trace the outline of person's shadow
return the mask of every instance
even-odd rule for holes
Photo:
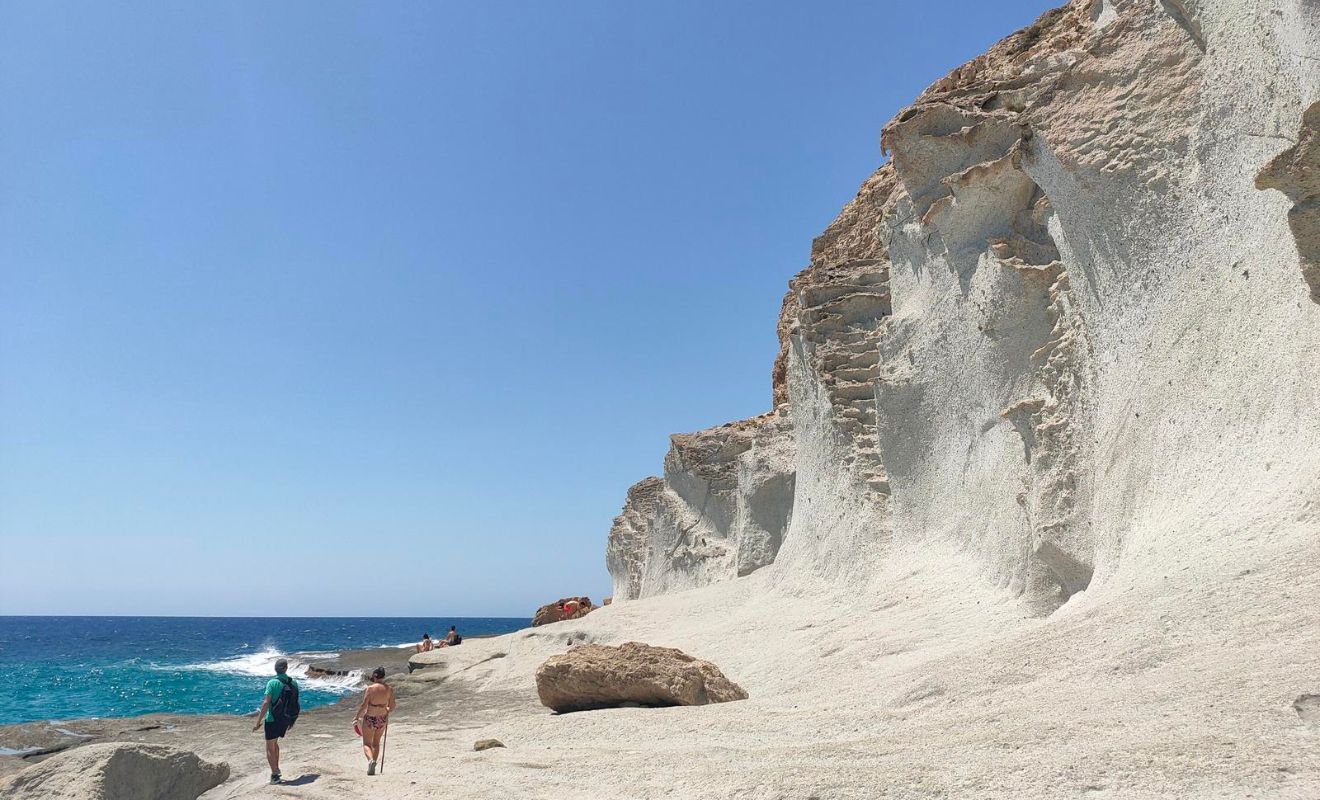
[[[281,781],[280,785],[287,786],[302,786],[310,784],[317,780],[321,776],[318,774],[304,774],[294,779]]]

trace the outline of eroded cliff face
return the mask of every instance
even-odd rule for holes
[[[773,413],[695,433],[672,435],[663,478],[649,477],[630,488],[623,512],[615,520],[607,545],[607,564],[614,581],[614,599],[621,600],[690,588],[745,575],[773,562],[789,525],[794,497],[794,442],[787,416]]]
[[[675,439],[664,477],[636,485],[610,537],[610,568],[622,600],[734,577],[773,563],[774,580],[831,580],[862,594],[886,560],[900,555],[966,558],[1031,613],[1048,613],[1081,591],[1142,577],[1142,555],[1156,550],[1219,559],[1267,532],[1274,547],[1316,534],[1320,502],[1320,271],[1319,251],[1320,5],[1233,0],[1078,0],[1043,17],[933,85],[884,128],[881,142],[890,157],[813,246],[811,265],[791,281],[779,322],[781,350],[772,370],[774,415]],[[772,523],[739,528],[739,509],[761,507],[759,482],[731,476],[779,474]],[[741,461],[757,451],[777,453],[754,469]]]
[[[1320,304],[1320,102],[1312,104],[1304,114],[1300,125],[1297,144],[1282,153],[1268,164],[1257,177],[1256,186],[1262,189],[1278,189],[1294,202],[1288,214],[1288,222],[1295,239],[1303,278],[1309,286],[1311,299]]]

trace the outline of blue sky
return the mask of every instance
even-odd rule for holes
[[[1050,2],[608,2],[96,4],[9,0],[0,14],[0,613],[267,615],[523,615],[564,594],[608,594],[604,538],[630,484],[660,470],[668,436],[767,411],[778,307],[788,278],[807,263],[810,244],[878,163],[881,125],[928,84],[1049,8]]]

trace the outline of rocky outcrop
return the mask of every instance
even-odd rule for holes
[[[790,520],[794,487],[793,442],[787,416],[775,413],[691,434],[673,435],[663,478],[644,479],[629,490],[628,498],[609,535],[606,560],[614,581],[614,599],[624,600],[693,587],[748,574],[774,561]]]
[[[690,706],[746,699],[748,694],[736,684],[728,680],[714,664],[694,658],[679,650],[630,642],[617,646],[587,644],[574,647],[567,653],[550,657],[536,671],[538,696],[543,705],[561,713],[631,705],[650,706]]]
[[[0,798],[44,798],[48,800],[192,800],[228,779],[230,772],[228,764],[214,764],[200,760],[194,753],[159,745],[109,743],[88,745],[56,755],[13,776],[0,786]]]
[[[536,611],[531,624],[534,627],[570,619],[577,619],[593,611],[595,607],[587,596],[562,598],[555,602],[544,605]]]
[[[443,680],[484,664],[505,658],[508,654],[502,648],[492,651],[487,648],[469,646],[482,640],[475,637],[462,646],[437,648],[431,651],[415,653],[408,660],[407,668],[409,674],[424,670],[432,679]]]
[[[368,650],[346,650],[325,658],[308,661],[306,668],[306,677],[350,679],[362,680],[364,676],[378,667],[384,669],[387,675],[406,673],[408,669],[408,660],[416,652],[413,646],[396,648],[375,648]]]
[[[1287,218],[1296,243],[1303,278],[1309,287],[1311,299],[1320,303],[1320,101],[1311,105],[1302,116],[1297,144],[1281,153],[1260,172],[1256,179],[1256,186],[1261,189],[1277,189],[1294,202]]]
[[[635,485],[610,535],[608,563],[620,601],[735,578],[773,563],[773,581],[835,581],[861,592],[895,553],[957,553],[1032,613],[1047,614],[1103,577],[1143,571],[1133,552],[1176,551],[1239,533],[1219,508],[1253,509],[1298,537],[1313,520],[1320,440],[1320,320],[1314,300],[1320,300],[1320,132],[1320,18],[1310,11],[1252,0],[1216,3],[1155,0],[1074,0],[937,81],[883,128],[882,149],[889,157],[813,245],[810,265],[791,280],[779,318],[780,351],[772,369],[774,413],[676,440],[663,475]],[[783,476],[774,494],[772,524],[747,530],[729,522],[765,494],[745,454],[779,448],[769,473]],[[1286,475],[1241,473],[1241,464],[1295,465]]]

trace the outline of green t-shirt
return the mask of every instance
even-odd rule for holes
[[[265,717],[265,722],[274,722],[273,709],[275,704],[283,690],[283,683],[277,678],[273,678],[268,681],[265,691],[265,695],[270,701]],[[291,684],[295,687],[297,686],[296,681],[290,678]]]

